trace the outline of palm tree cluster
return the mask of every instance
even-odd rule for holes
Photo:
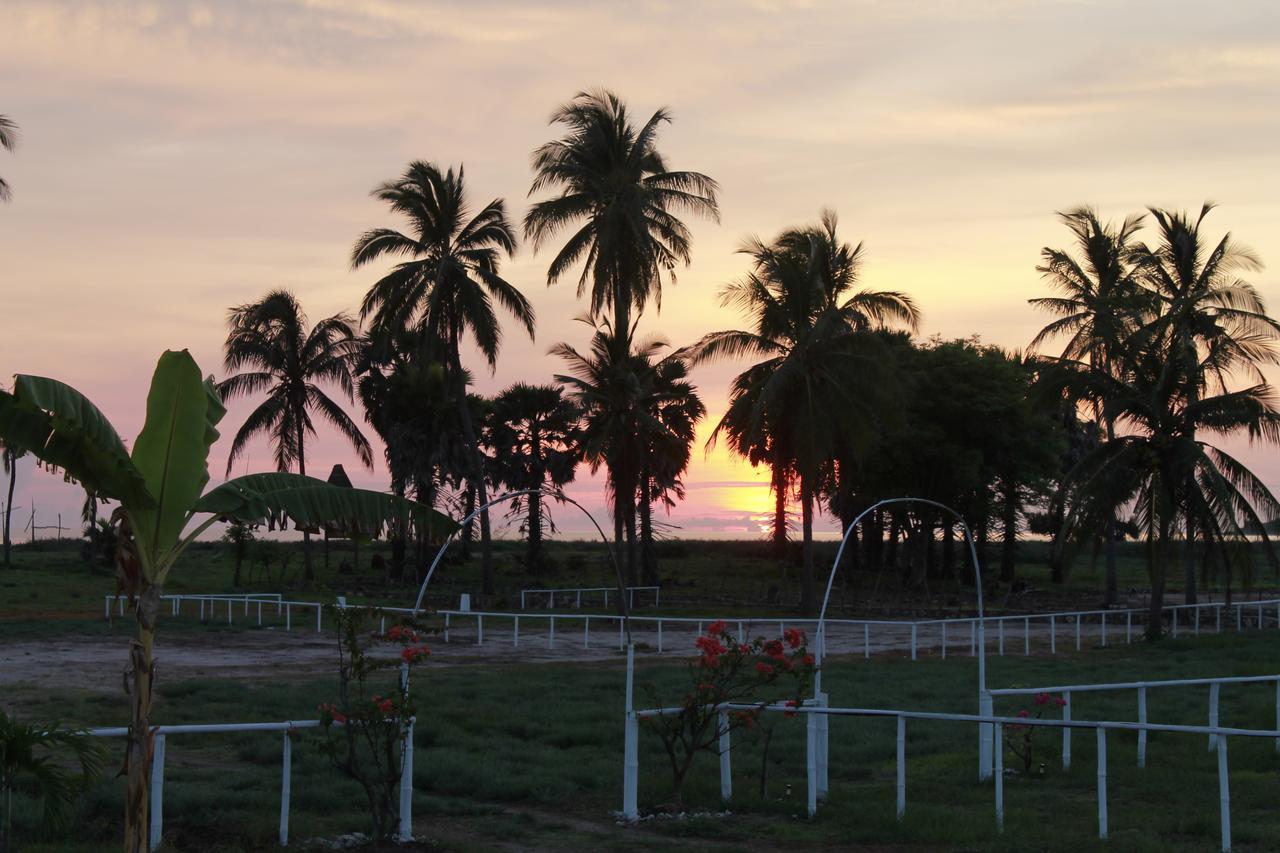
[[[552,505],[534,490],[565,487],[581,464],[603,472],[615,538],[630,583],[658,583],[655,511],[684,498],[684,479],[705,407],[689,371],[715,360],[751,360],[732,381],[727,409],[710,436],[753,465],[769,466],[774,502],[771,537],[780,557],[787,554],[792,507],[799,510],[802,609],[814,608],[814,523],[823,509],[847,523],[883,498],[913,494],[954,506],[967,518],[984,550],[992,532],[1001,536],[1000,580],[1013,583],[1020,531],[1052,532],[1059,580],[1082,543],[1107,554],[1109,602],[1116,600],[1115,542],[1126,531],[1141,530],[1149,541],[1157,603],[1176,531],[1183,535],[1188,594],[1193,597],[1196,566],[1236,572],[1243,538],[1280,512],[1262,481],[1206,438],[1243,432],[1272,441],[1280,436],[1271,391],[1257,370],[1275,359],[1276,326],[1240,273],[1256,268],[1257,260],[1228,237],[1212,246],[1202,240],[1200,218],[1152,210],[1160,239],[1151,247],[1139,242],[1142,216],[1106,226],[1087,208],[1062,216],[1077,242],[1076,251],[1045,250],[1041,271],[1059,293],[1032,302],[1058,316],[1032,341],[1033,350],[1058,337],[1067,339],[1060,356],[1025,356],[969,339],[912,341],[921,315],[910,295],[864,285],[865,249],[840,235],[837,214],[742,243],[746,272],[721,290],[722,303],[743,317],[743,327],[710,333],[684,348],[640,331],[641,322],[692,255],[688,216],[719,220],[718,184],[703,173],[671,169],[657,143],[670,114],[661,108],[640,124],[616,94],[581,92],[550,116],[560,135],[535,150],[523,237],[535,251],[550,249],[547,284],[575,276],[590,337],[585,347],[561,341],[548,350],[564,365],[550,385],[515,384],[488,400],[474,392],[470,352],[495,372],[508,320],[533,339],[534,308],[501,268],[517,252],[520,236],[501,197],[477,206],[467,195],[464,168],[417,161],[372,191],[399,221],[361,233],[351,252],[351,269],[381,266],[353,318],[341,313],[309,327],[297,300],[283,291],[232,311],[223,393],[266,396],[235,437],[229,467],[253,435],[270,436],[279,469],[303,468],[316,415],[330,422],[370,465],[370,444],[324,385],[363,405],[366,421],[382,441],[393,492],[469,517],[477,507],[484,593],[495,589],[488,501],[496,491],[529,491],[510,507],[527,536],[526,571],[543,571]],[[942,577],[962,582],[956,523],[926,508],[897,507],[871,514],[847,550],[853,565],[896,572],[911,587]],[[430,555],[430,533],[405,528],[394,535],[390,574],[403,574],[411,542],[419,573]]]
[[[4,115],[0,114],[0,147],[8,151],[12,151],[16,148],[18,137],[18,126],[13,120]],[[11,199],[11,188],[4,178],[0,176],[0,203]]]
[[[1059,335],[1068,339],[1060,356],[1043,358],[1039,389],[1092,418],[1098,439],[1065,474],[1054,500],[1060,522],[1055,532],[1060,554],[1080,542],[1099,541],[1113,550],[1119,520],[1125,515],[1146,544],[1151,588],[1149,633],[1160,636],[1165,583],[1180,546],[1187,602],[1196,601],[1197,574],[1251,572],[1254,554],[1247,537],[1257,533],[1271,562],[1276,562],[1265,523],[1280,515],[1280,503],[1259,477],[1215,442],[1236,434],[1273,443],[1280,439],[1280,414],[1275,393],[1260,368],[1280,362],[1280,325],[1267,316],[1260,294],[1240,275],[1261,269],[1257,257],[1227,234],[1215,241],[1203,231],[1212,204],[1205,204],[1197,216],[1154,208],[1148,209],[1156,239],[1149,244],[1138,239],[1147,217],[1132,216],[1119,225],[1103,224],[1092,209],[1083,208],[1061,215],[1076,240],[1076,253],[1045,248],[1040,270],[1059,295],[1032,301],[1059,316],[1038,335],[1036,344]],[[1108,597],[1115,595],[1114,560],[1108,560]]]

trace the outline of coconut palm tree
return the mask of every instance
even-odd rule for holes
[[[465,391],[466,383],[460,352],[464,336],[469,335],[493,370],[503,337],[494,302],[515,318],[533,339],[535,320],[533,308],[520,291],[500,276],[501,256],[511,257],[516,247],[516,235],[506,216],[504,200],[495,198],[472,217],[466,198],[463,169],[442,171],[435,164],[414,160],[400,178],[380,185],[371,193],[409,221],[411,234],[388,228],[371,229],[357,238],[350,262],[354,270],[382,258],[407,257],[372,286],[361,303],[361,318],[372,318],[374,334],[414,331],[449,369],[454,384],[463,440],[473,449],[467,477],[483,505],[487,500],[483,461]],[[481,514],[483,584],[486,595],[493,592],[493,565],[488,511]]]
[[[513,490],[552,488],[558,489],[573,481],[578,461],[578,436],[581,411],[575,403],[565,397],[560,386],[516,383],[497,395],[491,404],[481,442],[491,450],[493,478],[497,484]],[[545,511],[542,496],[535,492],[512,503],[514,513],[527,508],[527,544],[526,567],[530,573],[537,574],[543,563],[542,545],[544,530],[555,529]]]
[[[17,124],[4,115],[0,115],[0,147],[11,152],[16,148],[19,132]],[[11,192],[10,185],[0,176],[0,202],[7,201],[11,199]]]
[[[558,189],[559,195],[535,203],[524,218],[524,231],[537,251],[561,231],[575,228],[548,267],[548,285],[555,282],[581,263],[578,296],[589,291],[591,315],[612,309],[611,327],[618,335],[619,358],[624,357],[626,339],[633,325],[631,311],[641,312],[651,299],[660,306],[663,273],[674,279],[676,266],[690,262],[691,233],[676,214],[686,212],[718,220],[717,183],[702,173],[670,170],[657,147],[658,130],[672,119],[665,108],[658,110],[637,130],[624,103],[612,92],[598,90],[580,93],[553,113],[550,124],[565,126],[565,135],[538,148],[533,155],[534,180],[529,194]]]
[[[1251,250],[1236,243],[1228,232],[1215,243],[1200,232],[1202,224],[1214,205],[1207,202],[1194,219],[1185,214],[1151,208],[1160,240],[1155,246],[1139,246],[1134,253],[1140,275],[1161,304],[1158,312],[1136,335],[1139,345],[1152,341],[1165,341],[1170,360],[1165,369],[1176,372],[1188,402],[1188,420],[1184,426],[1190,440],[1195,440],[1194,403],[1205,393],[1227,393],[1232,375],[1241,374],[1257,385],[1266,382],[1259,367],[1280,363],[1280,324],[1268,317],[1260,294],[1239,275],[1261,270],[1261,262]],[[1191,502],[1184,509],[1184,591],[1187,604],[1197,601],[1195,551],[1198,524],[1213,524],[1194,503],[1199,491],[1190,483],[1184,491]]]
[[[1136,247],[1136,234],[1144,222],[1142,216],[1127,216],[1119,226],[1102,223],[1093,208],[1081,207],[1058,215],[1075,238],[1075,252],[1045,247],[1037,270],[1058,295],[1031,299],[1031,305],[1058,316],[1036,334],[1030,345],[1033,350],[1054,337],[1068,336],[1062,355],[1071,359],[1084,359],[1106,374],[1112,371],[1116,351],[1153,308],[1150,294],[1138,282],[1132,260]],[[1105,531],[1105,602],[1108,607],[1117,601],[1116,524],[1113,518]],[[1115,437],[1114,418],[1104,410],[1102,400],[1094,400],[1094,418],[1110,439]],[[1056,580],[1064,580],[1065,566],[1055,558],[1053,569]]]
[[[25,449],[13,445],[0,443],[0,462],[7,477],[7,496],[3,521],[3,560],[6,567],[11,566],[11,520],[17,473],[17,461],[27,454]]]
[[[341,405],[321,388],[322,383],[335,385],[349,402],[353,399],[352,369],[359,347],[351,319],[342,313],[319,321],[308,330],[306,314],[291,292],[276,289],[257,302],[232,308],[229,317],[230,330],[224,346],[224,369],[231,374],[217,386],[224,400],[266,393],[266,398],[250,413],[233,440],[226,466],[228,475],[251,439],[260,434],[268,436],[273,445],[277,471],[286,472],[296,464],[299,475],[306,475],[306,438],[316,434],[312,413],[317,413],[351,444],[361,462],[372,470],[372,451],[369,442]],[[310,549],[310,531],[304,531],[304,563],[307,580],[315,578]]]
[[[751,273],[721,290],[722,305],[739,309],[753,321],[754,329],[712,332],[684,351],[693,364],[717,359],[756,356],[763,359],[734,379],[730,408],[713,433],[728,432],[736,446],[760,453],[767,447],[786,450],[787,462],[799,478],[804,546],[802,606],[807,611],[814,609],[812,521],[822,472],[838,443],[866,444],[874,428],[874,414],[867,404],[877,388],[865,378],[876,369],[874,337],[858,333],[895,325],[915,326],[919,314],[907,294],[859,288],[862,248],[840,241],[835,213],[826,209],[817,225],[783,231],[770,245],[751,237],[740,250],[751,257]]]

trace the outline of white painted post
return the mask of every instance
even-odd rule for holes
[[[1096,728],[1097,736],[1097,775],[1098,797],[1098,816],[1099,838],[1105,840],[1108,836],[1107,793],[1107,766],[1106,743],[1106,730],[1101,727]]]
[[[414,725],[417,719],[411,716],[403,733],[404,741],[402,757],[402,767],[399,790],[399,823],[398,840],[402,842],[410,841],[413,837],[412,830],[412,789],[414,746],[413,741]],[[403,674],[407,679],[407,671]]]
[[[526,606],[526,600],[525,598],[526,594],[526,590],[520,590],[520,608],[525,610]]]
[[[1227,738],[1225,735],[1218,738],[1218,776],[1220,800],[1221,838],[1223,852],[1228,853],[1231,849],[1231,828],[1227,744]]]
[[[549,593],[549,597],[548,610],[554,610],[554,597],[555,591],[551,590]]]
[[[289,834],[289,819],[291,788],[291,768],[292,760],[291,755],[292,741],[287,729],[283,734],[282,759],[282,775],[279,830],[279,841],[281,847],[287,846]]]
[[[943,621],[941,624],[941,658],[945,661],[947,650],[947,622]]]
[[[513,647],[519,647],[519,616],[515,616],[513,620]]]
[[[1276,730],[1280,732],[1280,679],[1277,679],[1276,684]],[[1275,744],[1276,750],[1280,753],[1280,737],[1278,737]]]
[[[991,778],[993,765],[993,749],[998,752],[999,748],[993,746],[993,739],[999,743],[999,726],[987,723],[979,723],[979,778],[981,782]],[[979,694],[979,715],[985,717],[994,716],[994,705],[993,698],[990,693],[985,691]],[[1001,760],[996,758],[997,763]]]
[[[997,620],[998,624],[998,656],[1004,656],[1004,632],[1005,620],[1001,618]]]
[[[897,817],[900,821],[905,814],[906,800],[905,753],[905,718],[899,714],[897,721],[896,745],[897,751],[897,779],[896,783],[897,795]]]
[[[719,743],[721,801],[728,804],[732,797],[732,784],[731,761],[730,755],[731,745],[729,726],[729,715],[727,710],[720,710],[718,717],[718,725],[720,726]]]
[[[1002,833],[1004,826],[1003,765],[1003,747],[995,750],[994,763],[995,787],[995,799],[996,819],[998,832]],[[1000,723],[994,723],[995,739],[1002,744],[1002,727]]]
[[[1217,727],[1219,723],[1219,704],[1220,684],[1214,681],[1210,686],[1208,726],[1213,727]],[[1210,733],[1208,740],[1208,746],[1209,750],[1213,750],[1216,746],[1217,736]]]
[[[970,630],[970,657],[976,657],[977,653],[976,638],[976,622],[972,620],[969,620]]]
[[[1194,609],[1194,629],[1193,631],[1194,635],[1198,637],[1200,632],[1200,607],[1198,604]]]
[[[262,602],[263,601],[259,600],[257,606],[257,623],[260,628],[262,621]]]
[[[483,614],[477,614],[477,645],[483,645]]]
[[[316,606],[316,632],[319,633],[322,629],[322,605],[318,604]]]
[[[917,624],[913,622],[911,625],[911,660],[913,661],[917,660],[917,637],[918,631]]]
[[[621,651],[624,647],[624,620],[620,618],[618,620],[618,646]]]
[[[1101,646],[1105,648],[1107,644],[1106,625],[1106,614],[1104,611],[1101,615],[1100,626],[1101,642]]]
[[[291,607],[287,604],[285,609],[286,623],[286,631],[291,631]]]
[[[1050,633],[1051,655],[1056,655],[1056,617],[1051,614],[1050,617]]]
[[[737,634],[738,642],[741,644],[745,643],[745,635],[743,623],[740,619],[737,623]]]
[[[1075,639],[1076,651],[1081,651],[1081,616],[1078,612],[1075,616]]]
[[[1029,629],[1029,618],[1024,618],[1024,656],[1029,656],[1029,651],[1030,636]]]
[[[604,609],[608,610],[608,598],[609,592],[608,588],[604,588]]]
[[[227,601],[227,624],[232,624],[232,602],[229,598]]]
[[[868,659],[870,658],[869,637],[869,624],[864,623],[864,658]]]
[[[104,596],[104,620],[110,620],[110,614],[111,596]]]
[[[578,590],[576,596],[576,605],[575,605],[577,609],[581,609],[581,590]]]
[[[444,626],[443,639],[445,643],[449,643],[450,614],[445,612],[444,619]]]
[[[818,792],[817,767],[817,740],[816,719],[817,715],[811,713],[806,715],[806,767],[807,789],[807,813],[811,818],[816,812]]]
[[[1242,607],[1239,603],[1236,606],[1236,631],[1239,633],[1242,629]]]
[[[549,632],[548,647],[553,649],[555,640],[555,617],[553,614],[549,619]]]
[[[151,776],[149,842],[149,849],[154,850],[159,846],[162,838],[163,816],[163,794],[166,738],[164,734],[154,734]]]
[[[204,609],[205,601],[202,597],[199,601],[200,605],[199,610],[199,618],[202,623],[204,620]]]
[[[627,650],[627,665],[626,700],[624,731],[624,757],[623,818],[629,821],[638,820],[638,721],[633,706],[633,687],[632,676],[634,664],[634,648],[630,646]]]
[[[1216,633],[1221,634],[1221,627],[1222,605],[1215,606],[1215,629]]]
[[[118,615],[123,616],[125,607],[125,599],[127,596],[124,598],[117,596],[118,608]]]
[[[1170,613],[1172,624],[1172,635],[1175,640],[1178,636],[1179,632],[1178,609],[1175,607],[1170,609]]]
[[[662,620],[658,618],[657,623],[657,649],[658,653],[663,653],[663,643]]]
[[[818,722],[817,765],[818,787],[819,798],[825,800],[829,790],[829,728],[830,716],[826,714],[820,714]],[[827,693],[817,692],[815,699],[815,704],[821,707],[827,707],[829,698]]]
[[[1126,644],[1131,644],[1132,640],[1132,611],[1126,611]]]
[[[1148,734],[1147,730],[1143,729],[1138,732],[1137,755],[1137,766],[1144,769],[1146,765],[1146,751]],[[1146,724],[1148,720],[1146,686],[1138,688],[1138,724]]]
[[[1064,727],[1063,732],[1063,737],[1062,758],[1064,770],[1070,769],[1071,763],[1071,733],[1072,731],[1070,727]],[[1072,720],[1071,705],[1072,700],[1070,691],[1064,691],[1063,697],[1066,703],[1063,707],[1063,720],[1068,721]]]
[[[588,616],[584,618],[583,648],[589,648],[589,627],[590,617]]]

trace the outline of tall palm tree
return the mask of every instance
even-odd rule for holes
[[[1054,337],[1068,336],[1062,355],[1071,359],[1084,359],[1102,372],[1111,374],[1116,352],[1152,307],[1148,292],[1138,282],[1132,260],[1136,247],[1135,235],[1143,224],[1143,216],[1127,216],[1119,226],[1102,223],[1093,208],[1081,207],[1058,215],[1075,238],[1076,252],[1045,247],[1037,270],[1059,295],[1028,300],[1033,306],[1059,316],[1038,332],[1030,345],[1033,350]],[[1105,529],[1105,602],[1108,607],[1117,601],[1116,523],[1114,517]],[[1104,410],[1101,400],[1094,400],[1094,418],[1109,439],[1115,438],[1114,417]],[[1066,567],[1055,559],[1054,577],[1061,581]]]
[[[578,461],[578,434],[581,411],[575,403],[565,397],[560,386],[517,383],[502,391],[492,402],[482,440],[492,453],[492,468],[495,482],[513,490],[560,488],[573,481]],[[542,496],[535,492],[514,503],[513,512],[527,507],[527,546],[526,567],[533,574],[538,573],[543,564],[542,543],[544,531],[551,526],[544,509]]]
[[[1185,214],[1151,208],[1160,239],[1154,247],[1142,245],[1134,252],[1140,275],[1161,303],[1160,310],[1138,334],[1142,340],[1167,340],[1169,361],[1165,368],[1178,374],[1189,407],[1185,427],[1189,440],[1195,440],[1194,403],[1206,393],[1227,393],[1231,377],[1238,372],[1257,384],[1265,383],[1259,365],[1280,364],[1280,324],[1268,317],[1260,294],[1238,275],[1261,270],[1263,264],[1251,250],[1236,243],[1229,232],[1215,243],[1201,233],[1202,224],[1214,205],[1206,202],[1195,219]],[[1198,491],[1189,483],[1185,493],[1191,502],[1184,509],[1184,591],[1187,604],[1197,601],[1195,561],[1197,526],[1213,522],[1200,516],[1208,510],[1195,504]]]
[[[595,329],[587,352],[581,352],[565,342],[551,347],[550,353],[566,362],[569,373],[556,375],[555,379],[564,385],[569,396],[584,411],[579,450],[593,474],[602,466],[607,470],[606,490],[613,506],[615,539],[626,543],[627,583],[638,585],[637,501],[642,464],[646,456],[646,436],[656,431],[651,403],[653,392],[652,365],[666,345],[661,339],[649,339],[633,345],[635,326],[625,335],[617,335],[606,319],[597,323],[589,317],[578,318]],[[626,346],[619,348],[618,340],[623,340]]]
[[[16,149],[19,132],[17,124],[4,115],[0,115],[0,147],[11,152]],[[10,185],[0,176],[0,202],[8,201],[11,197]]]
[[[354,448],[361,462],[372,469],[372,451],[368,440],[343,408],[321,388],[320,382],[335,384],[348,401],[352,400],[353,388],[352,369],[358,345],[351,319],[342,313],[322,320],[308,330],[306,314],[292,293],[276,289],[259,301],[230,309],[229,333],[224,346],[224,369],[232,374],[217,386],[224,400],[266,393],[266,399],[253,410],[233,439],[226,470],[229,474],[248,442],[261,433],[269,437],[273,445],[277,470],[284,472],[296,464],[298,473],[306,475],[306,438],[316,434],[312,411],[330,423]],[[310,548],[310,531],[304,531],[304,562],[306,579],[314,579]]]
[[[7,444],[0,444],[0,462],[7,477],[7,495],[3,523],[3,560],[6,567],[11,566],[11,520],[17,473],[17,461],[26,454],[25,449]]]
[[[559,190],[559,195],[534,203],[524,219],[524,231],[537,250],[562,230],[576,228],[548,267],[548,284],[554,283],[580,263],[578,295],[590,292],[590,313],[594,315],[610,309],[620,353],[633,325],[631,311],[641,312],[651,299],[660,304],[663,273],[674,279],[676,266],[690,263],[691,233],[676,213],[687,212],[718,220],[717,183],[700,172],[670,170],[656,145],[659,128],[671,120],[667,109],[659,109],[637,130],[622,99],[608,90],[582,92],[552,113],[551,124],[565,126],[565,135],[538,148],[533,155],[534,180],[529,195],[546,190]]]
[[[786,449],[786,464],[796,471],[800,485],[803,539],[803,609],[813,611],[813,517],[822,470],[841,441],[864,445],[874,429],[875,417],[867,402],[876,390],[865,378],[876,369],[875,338],[860,333],[896,325],[914,328],[919,317],[913,301],[903,293],[859,288],[863,245],[852,246],[838,238],[836,213],[824,209],[819,224],[787,230],[769,244],[751,237],[740,251],[751,257],[751,273],[721,290],[722,305],[739,309],[753,321],[754,329],[712,332],[684,351],[693,363],[755,355],[763,359],[735,378],[729,409],[712,436],[726,430],[738,447]]]
[[[494,302],[511,314],[533,339],[535,322],[534,311],[527,299],[499,274],[502,255],[512,256],[517,242],[502,199],[493,199],[473,217],[466,200],[463,169],[442,171],[435,164],[414,160],[400,178],[380,185],[371,193],[409,221],[411,234],[388,228],[371,229],[357,238],[350,262],[354,270],[383,257],[406,257],[370,288],[361,305],[362,318],[372,317],[374,331],[381,334],[409,330],[417,333],[449,368],[457,393],[462,438],[473,450],[468,478],[483,505],[487,500],[483,456],[478,445],[476,427],[466,400],[466,376],[461,363],[460,349],[464,335],[469,334],[493,370],[503,337]],[[488,511],[481,513],[483,584],[485,594],[493,592],[493,564]]]

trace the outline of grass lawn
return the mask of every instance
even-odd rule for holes
[[[616,827],[609,815],[621,800],[623,671],[620,664],[527,664],[514,655],[509,665],[424,667],[414,684],[419,710],[415,760],[416,833],[446,850],[773,850],[777,849],[1197,851],[1215,849],[1218,838],[1216,759],[1199,736],[1152,735],[1146,770],[1136,769],[1135,736],[1109,735],[1110,843],[1096,840],[1095,748],[1092,733],[1076,732],[1072,770],[1060,769],[1060,735],[1043,732],[1035,743],[1046,774],[1007,779],[1005,834],[995,832],[992,785],[976,782],[976,732],[971,725],[913,722],[908,726],[907,818],[894,820],[894,721],[833,719],[831,726],[831,797],[812,822],[804,817],[803,720],[779,720],[770,758],[768,792],[759,794],[760,749],[744,736],[733,752],[735,795],[732,817],[648,821],[637,828]],[[166,844],[174,851],[273,850],[278,812],[280,739],[275,733],[173,737],[168,744],[165,796]],[[991,686],[1276,673],[1280,635],[1252,633],[1112,648],[1052,659],[1001,658],[990,662]],[[885,658],[832,660],[825,679],[834,704],[966,712],[976,709],[976,667],[969,658],[918,661]],[[287,681],[288,640],[282,637],[280,678],[246,682],[198,680],[160,683],[155,718],[158,723],[253,721],[314,717],[315,703],[332,698],[332,681]],[[1269,740],[1231,741],[1233,831],[1237,851],[1273,850],[1280,835],[1280,754]],[[310,733],[294,746],[292,848],[310,839],[365,829],[359,789],[330,772]],[[125,722],[127,706],[120,692],[47,691],[37,684],[7,685],[0,703],[23,718],[108,726]],[[108,779],[93,789],[72,836],[23,849],[86,851],[116,846],[124,785]],[[1275,693],[1270,687],[1250,686],[1223,690],[1222,724],[1267,729],[1275,724]],[[641,730],[641,812],[657,809],[670,800],[670,781],[658,739]],[[1152,691],[1149,708],[1152,721],[1192,724],[1206,719],[1207,690]],[[709,753],[700,758],[685,789],[690,808],[718,809],[718,762]],[[1133,694],[1076,697],[1073,714],[1078,718],[1136,719]],[[683,676],[679,662],[645,662],[638,677],[672,701]],[[1012,714],[1022,705],[1010,701],[997,709]]]

